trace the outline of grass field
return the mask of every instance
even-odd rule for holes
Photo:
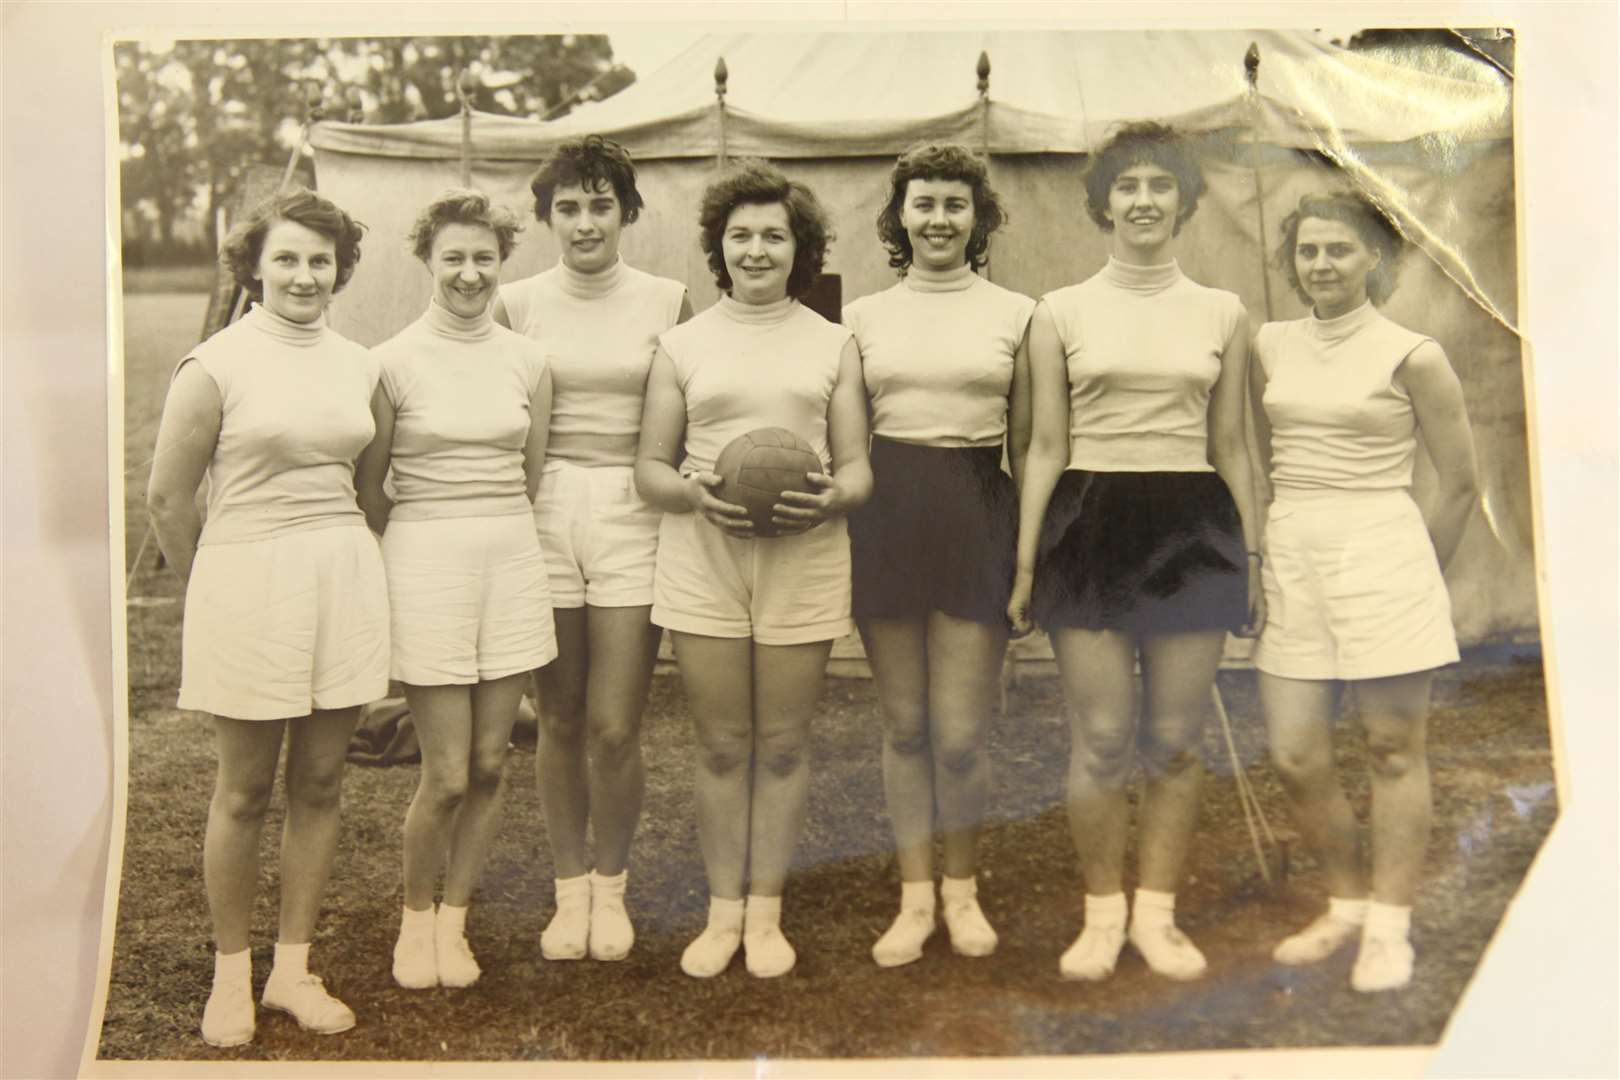
[[[513,750],[506,813],[468,929],[487,975],[471,990],[400,991],[389,978],[390,951],[399,916],[399,828],[418,773],[414,766],[348,770],[343,840],[314,951],[313,965],[360,1016],[356,1030],[333,1039],[306,1034],[281,1015],[261,1012],[258,1038],[241,1051],[211,1051],[195,1033],[212,966],[200,844],[213,772],[209,730],[202,718],[173,709],[179,646],[178,583],[155,569],[148,549],[130,586],[130,761],[127,835],[114,960],[100,1055],[120,1059],[536,1060],[1054,1055],[1217,1048],[1427,1044],[1436,1041],[1556,813],[1540,653],[1534,650],[1475,651],[1440,678],[1430,736],[1437,808],[1428,875],[1416,910],[1417,982],[1404,992],[1367,998],[1348,989],[1348,956],[1305,971],[1279,968],[1267,956],[1276,937],[1313,917],[1321,901],[1320,875],[1294,842],[1288,879],[1266,889],[1249,846],[1229,763],[1212,723],[1204,748],[1210,772],[1180,920],[1210,958],[1210,976],[1190,985],[1156,979],[1129,950],[1113,980],[1099,986],[1062,983],[1055,961],[1080,927],[1080,884],[1061,802],[1068,737],[1055,681],[1028,678],[1013,690],[990,743],[994,785],[980,873],[981,900],[1003,943],[992,959],[956,958],[939,934],[919,964],[882,972],[867,953],[891,916],[898,889],[880,788],[878,707],[869,681],[829,680],[814,727],[812,806],[784,903],[784,928],[800,952],[800,966],[780,981],[752,980],[737,962],[726,975],[701,983],[678,972],[679,952],[703,924],[706,896],[692,810],[688,718],[678,679],[656,679],[644,737],[649,791],[633,858],[628,903],[638,929],[637,949],[621,965],[541,961],[537,937],[550,913],[552,869],[533,779],[531,749]],[[153,290],[129,297],[127,426],[129,554],[142,543],[144,473],[167,370],[195,337],[206,298]],[[1251,672],[1221,674],[1240,753],[1269,818],[1286,839],[1294,836],[1264,754]],[[283,805],[278,797],[267,829],[254,952],[258,981],[268,972],[277,878],[274,856]],[[1344,738],[1339,753],[1357,810],[1366,812],[1365,762],[1355,737]]]

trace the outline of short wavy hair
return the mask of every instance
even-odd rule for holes
[[[557,189],[584,186],[588,180],[593,191],[607,185],[614,191],[620,205],[622,224],[633,224],[645,203],[637,187],[637,174],[630,153],[618,143],[597,134],[590,134],[581,138],[571,139],[557,145],[532,176],[529,185],[534,198],[534,217],[540,222],[549,224],[554,196]]]
[[[1368,273],[1366,285],[1368,297],[1374,304],[1381,305],[1393,292],[1396,284],[1397,264],[1406,242],[1393,220],[1370,198],[1355,189],[1303,195],[1296,207],[1281,223],[1282,237],[1273,255],[1273,263],[1307,306],[1314,303],[1300,281],[1294,255],[1301,223],[1312,218],[1342,223],[1351,227],[1366,246],[1380,256],[1379,263]]]
[[[1113,232],[1114,224],[1107,215],[1111,187],[1121,173],[1138,165],[1151,164],[1169,171],[1177,181],[1179,196],[1178,212],[1173,227],[1173,236],[1193,215],[1207,185],[1200,166],[1184,137],[1169,126],[1153,122],[1133,122],[1121,126],[1094,155],[1085,177],[1088,214],[1103,232]]]
[[[271,196],[254,206],[228,233],[220,254],[220,263],[255,301],[263,301],[263,284],[256,278],[266,236],[275,222],[288,221],[302,225],[334,242],[337,270],[333,293],[340,291],[351,278],[360,258],[360,242],[366,228],[332,202],[301,186],[295,186]]]
[[[786,292],[797,300],[808,293],[823,270],[830,242],[835,238],[828,215],[807,184],[789,179],[771,164],[760,159],[740,159],[727,174],[709,184],[702,196],[700,214],[700,244],[719,289],[729,291],[733,284],[724,261],[723,234],[732,212],[741,205],[784,205],[796,246]]]
[[[456,224],[486,228],[495,235],[501,260],[505,261],[515,247],[517,234],[523,227],[515,213],[503,206],[492,203],[484,193],[468,189],[450,189],[441,193],[417,216],[408,236],[413,254],[425,263],[431,258],[433,241],[441,229],[448,225]]]
[[[939,180],[958,181],[969,185],[972,191],[974,223],[966,248],[967,263],[976,272],[985,264],[990,235],[1007,222],[1008,217],[1000,199],[989,183],[987,166],[966,148],[957,144],[922,143],[911,147],[898,158],[889,178],[889,198],[877,218],[878,236],[889,253],[889,265],[903,275],[912,263],[914,253],[909,236],[900,216],[911,180]]]

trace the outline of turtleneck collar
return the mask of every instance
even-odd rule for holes
[[[1310,322],[1313,333],[1322,340],[1332,342],[1342,341],[1371,322],[1378,317],[1377,312],[1369,299],[1355,309],[1343,315],[1329,319],[1321,319],[1312,311]]]
[[[563,291],[574,298],[593,299],[609,295],[621,285],[625,277],[625,264],[622,257],[617,257],[610,266],[595,274],[584,274],[571,268],[560,258],[558,264],[559,282]]]
[[[737,322],[763,325],[785,322],[798,303],[791,297],[785,297],[781,300],[765,305],[744,304],[736,300],[729,294],[723,293],[719,298],[717,305],[723,314]]]
[[[1161,292],[1180,281],[1182,277],[1178,262],[1173,259],[1168,263],[1149,266],[1139,266],[1123,262],[1111,255],[1103,271],[1104,276],[1111,284],[1128,291],[1149,295]]]
[[[268,306],[261,302],[255,304],[244,318],[257,328],[270,336],[288,344],[306,347],[318,344],[324,336],[326,328],[325,314],[311,323],[301,323],[290,320],[272,311]]]
[[[487,304],[477,316],[463,317],[448,309],[434,295],[423,318],[430,328],[445,337],[461,340],[474,340],[488,337],[493,333],[492,304]]]
[[[974,284],[977,277],[969,265],[965,262],[958,267],[944,271],[931,270],[914,263],[909,267],[903,280],[910,289],[917,292],[954,292],[966,290]]]

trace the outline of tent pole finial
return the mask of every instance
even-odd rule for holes
[[[991,71],[991,64],[987,51],[981,51],[976,64],[977,90],[981,97],[987,97],[989,88],[989,78]]]
[[[1257,88],[1260,60],[1260,55],[1257,42],[1251,42],[1244,58],[1245,77],[1250,93],[1256,92]]]
[[[729,74],[723,55],[717,59],[714,71],[714,89],[716,101],[718,132],[718,165],[723,168],[727,158],[726,119],[725,98],[728,87]]]

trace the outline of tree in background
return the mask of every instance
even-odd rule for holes
[[[178,223],[195,218],[199,204],[207,208],[199,230],[212,250],[216,209],[229,204],[250,167],[283,164],[297,136],[311,91],[319,97],[322,116],[384,124],[448,117],[460,110],[456,83],[462,72],[470,74],[470,105],[480,111],[541,120],[564,115],[577,103],[601,99],[634,82],[634,72],[614,62],[606,35],[523,35],[453,37],[252,39],[117,43],[113,49],[118,84],[121,198],[126,218],[151,220],[151,229],[126,236],[126,256],[175,251]]]

